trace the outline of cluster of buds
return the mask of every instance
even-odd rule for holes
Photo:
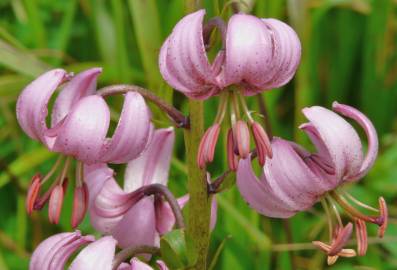
[[[205,133],[200,143],[197,161],[200,168],[204,168],[205,164],[213,161],[215,149],[223,120],[230,104],[230,127],[228,137],[228,163],[231,170],[236,170],[239,158],[246,159],[250,152],[250,136],[253,136],[257,151],[259,164],[263,166],[266,157],[272,158],[272,153],[268,136],[262,126],[253,119],[243,96],[256,95],[266,90],[283,86],[293,77],[300,61],[301,47],[299,39],[293,29],[286,24],[276,19],[261,19],[254,16],[242,14],[236,14],[231,17],[227,24],[219,18],[210,19],[203,27],[204,10],[200,10],[182,18],[162,46],[159,59],[160,70],[164,78],[172,87],[193,99],[206,99],[215,95],[220,95],[220,103],[217,115],[212,125]],[[214,62],[210,64],[207,54],[210,33],[216,26],[221,33],[223,47],[216,55]]]

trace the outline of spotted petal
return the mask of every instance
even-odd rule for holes
[[[112,232],[113,237],[118,240],[119,245],[123,248],[134,246],[145,245],[149,245],[153,246],[155,243],[156,229],[155,222],[155,211],[154,207],[153,198],[149,197],[144,197],[129,210],[115,227]]]
[[[326,162],[333,164],[335,171],[335,181],[344,181],[344,179],[356,175],[359,171],[363,162],[363,155],[361,142],[357,133],[351,125],[347,121],[337,114],[325,108],[317,106],[303,109],[303,113],[310,122],[301,126],[301,127],[308,135],[317,149],[318,155]]]
[[[109,124],[110,113],[107,105],[101,96],[92,95],[82,99],[76,104],[63,123],[62,128],[57,137],[53,149],[54,151],[61,152],[67,155],[70,155],[88,164],[92,164],[99,161],[99,154],[105,139]]]
[[[123,107],[118,125],[114,133],[113,137],[106,142],[101,150],[101,161],[109,163],[125,163],[139,156],[145,148],[150,138],[150,122],[151,114],[143,98],[140,94],[133,92],[128,92],[125,96],[124,106]]]
[[[24,89],[18,98],[16,109],[17,119],[22,129],[32,138],[40,141],[45,144],[47,144],[45,133],[47,130],[46,119],[48,112],[47,105],[52,95],[59,86],[63,82],[68,78],[66,70],[60,69],[53,69],[43,74],[37,78],[27,86]]]
[[[73,261],[70,267],[70,270],[95,270],[99,269],[104,270],[112,270],[112,263],[114,258],[117,241],[110,236],[106,236],[90,244],[81,251],[78,255]]]
[[[175,139],[175,133],[172,127],[165,129],[159,129],[155,131],[152,140],[147,148],[140,157],[129,162],[125,173],[124,188],[125,192],[131,192],[145,185],[159,183],[165,185],[167,185],[169,168]]]
[[[70,111],[74,105],[82,98],[89,95],[94,94],[96,90],[97,77],[101,74],[102,70],[101,68],[91,68],[80,73],[75,76],[71,81],[66,84],[58,96],[54,104],[52,112],[52,127],[56,126]]]
[[[180,91],[189,97],[199,99],[204,99],[214,94],[219,90],[217,86],[216,75],[208,60],[205,49],[203,38],[203,19],[205,14],[205,10],[201,10],[188,15],[181,19],[174,28],[171,34],[164,43],[160,52],[159,61],[160,71],[163,77],[171,86]]]
[[[42,270],[63,269],[67,261],[72,254],[83,245],[91,242],[95,240],[93,236],[82,236],[79,231],[74,232],[62,233],[51,236],[43,241],[35,250],[32,255],[29,266],[29,270]]]

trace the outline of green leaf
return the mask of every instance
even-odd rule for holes
[[[160,241],[160,249],[162,258],[171,269],[184,269],[194,265],[197,259],[197,252],[194,243],[191,239],[188,239],[183,229],[178,229],[170,232],[163,236]]]

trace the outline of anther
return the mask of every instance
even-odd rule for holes
[[[41,185],[41,175],[39,174],[37,174],[33,176],[27,193],[26,204],[26,209],[28,214],[31,215],[32,211],[33,213],[35,203],[36,203],[40,191]]]
[[[206,163],[214,161],[213,160],[215,151],[216,143],[217,143],[220,131],[220,124],[216,123],[214,125],[207,129],[207,130],[201,140],[198,151],[197,160],[198,166],[202,169],[204,168]]]
[[[356,233],[357,245],[357,252],[359,256],[364,256],[366,253],[368,245],[367,232],[366,225],[365,221],[364,221],[360,219],[356,219],[355,222]]]

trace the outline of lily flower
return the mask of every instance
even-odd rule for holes
[[[159,237],[172,229],[175,223],[175,217],[168,202],[157,196],[146,196],[140,191],[142,187],[154,184],[158,184],[167,185],[170,162],[172,154],[175,135],[173,128],[159,129],[153,132],[153,138],[151,142],[144,153],[138,158],[129,162],[126,169],[123,190],[115,180],[113,170],[104,164],[99,164],[87,166],[85,171],[88,188],[90,192],[89,209],[91,225],[98,231],[107,234],[111,234],[118,242],[121,247],[126,247],[144,245],[158,245]],[[189,199],[188,194],[178,199],[178,203],[181,208],[187,203]],[[216,218],[212,217],[212,226],[214,226]],[[216,204],[212,208],[214,214],[216,211]]]
[[[363,114],[352,107],[333,102],[333,111],[317,106],[303,109],[304,114],[309,121],[299,127],[306,132],[317,149],[316,153],[311,153],[295,143],[278,138],[273,138],[272,145],[274,159],[268,160],[263,169],[263,175],[258,179],[253,170],[249,159],[240,161],[237,173],[237,184],[241,194],[251,207],[266,216],[280,218],[288,218],[301,211],[309,209],[317,202],[321,202],[327,215],[331,245],[315,241],[315,245],[328,254],[330,263],[334,263],[338,256],[355,256],[352,251],[343,249],[352,232],[352,223],[344,226],[336,205],[340,206],[351,218],[356,227],[358,248],[358,255],[364,255],[367,247],[367,234],[365,222],[379,225],[378,236],[383,237],[387,226],[388,214],[385,200],[380,196],[379,201],[379,210],[367,205],[355,198],[344,190],[344,184],[357,181],[366,175],[372,166],[376,158],[378,150],[378,141],[376,131],[370,120]],[[343,118],[337,113],[354,120],[364,129],[368,139],[368,150],[364,157],[360,138],[354,128]],[[358,207],[375,212],[376,216],[364,214]]]
[[[243,97],[260,93],[266,90],[283,86],[291,80],[295,73],[300,61],[301,47],[298,36],[290,26],[276,19],[261,19],[251,15],[241,14],[236,14],[231,17],[226,25],[220,18],[212,18],[203,26],[205,10],[201,10],[183,17],[177,24],[161,48],[159,59],[160,70],[163,77],[172,87],[193,99],[206,99],[212,96],[220,94],[220,103],[217,116],[213,124],[206,132],[201,141],[197,161],[200,168],[204,168],[205,164],[213,160],[220,127],[224,119],[230,100],[231,135],[228,141],[228,157],[230,169],[236,170],[238,158],[247,158],[250,150],[250,133],[252,133],[259,157],[258,162],[263,165],[267,157],[271,158],[272,154],[268,137],[261,125],[254,121]],[[222,36],[223,47],[217,54],[214,60],[211,64],[206,51],[210,34],[214,27],[218,27]],[[245,116],[249,121],[242,120]]]
[[[76,231],[77,232],[62,233],[51,236],[42,242],[33,253],[30,261],[29,270],[43,270],[64,269],[68,261],[73,254],[83,246],[87,245],[84,249],[83,248],[71,263],[68,269],[73,270],[94,270],[99,269],[108,270],[112,270],[114,261],[117,242],[115,239],[110,236],[103,237],[95,241],[94,237],[90,235],[86,236],[82,236],[80,232]],[[119,270],[125,270],[129,269],[134,270],[149,270],[153,268],[136,258],[132,258],[130,263],[124,263],[116,268]],[[168,270],[167,266],[161,261],[156,261],[157,264],[161,270]]]
[[[58,223],[64,195],[67,184],[67,176],[72,167],[72,160],[77,160],[76,167],[75,192],[72,222],[73,227],[77,226],[84,216],[88,196],[83,175],[83,164],[107,163],[124,163],[139,156],[150,140],[150,122],[151,114],[142,96],[132,92],[125,95],[124,104],[116,130],[111,138],[107,137],[110,119],[109,107],[101,96],[95,94],[97,77],[102,72],[101,68],[91,68],[74,76],[61,69],[50,70],[37,78],[22,90],[17,102],[16,113],[19,124],[29,137],[40,142],[51,151],[60,154],[58,159],[45,177],[38,174],[33,177],[27,199],[27,210],[29,214],[34,210],[41,209],[49,200],[49,218],[52,223]],[[48,111],[48,104],[54,93],[60,86],[64,86],[55,100],[51,116],[51,124],[49,128],[46,122]],[[49,189],[40,197],[40,191],[44,184],[51,179],[55,179]]]

